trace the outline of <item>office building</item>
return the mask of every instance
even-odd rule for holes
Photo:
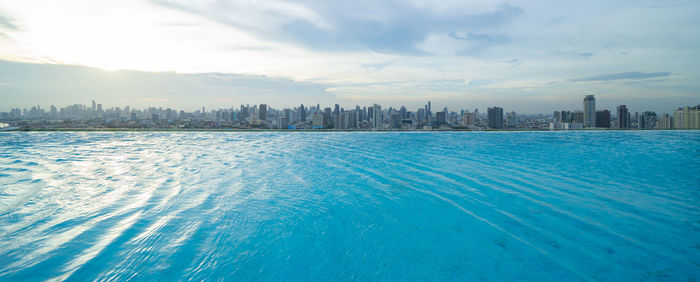
[[[259,107],[259,120],[264,121],[268,120],[267,119],[267,105],[265,104],[260,104]]]
[[[573,111],[575,112],[571,113],[571,123],[578,123],[583,124],[584,120],[584,112],[580,111]]]
[[[498,129],[503,128],[503,109],[499,107],[489,107],[487,110],[487,120],[488,126],[489,128]]]
[[[611,117],[610,112],[609,110],[604,110],[600,111],[596,111],[595,126],[595,127],[602,128],[610,128],[610,121]]]
[[[319,112],[315,112],[312,116],[312,128],[317,129],[323,129],[324,127],[324,116],[323,114]]]
[[[617,119],[616,124],[618,129],[629,129],[630,127],[630,115],[629,111],[626,106],[627,105],[619,105],[617,108]]]
[[[280,129],[287,129],[289,126],[289,118],[287,117],[281,117],[279,118],[278,127]]]
[[[673,118],[668,114],[662,114],[662,115],[658,117],[656,127],[658,129],[673,129]]]
[[[382,128],[382,115],[381,106],[377,104],[374,104],[372,108],[372,115],[373,113],[372,122],[373,128],[378,129]]]
[[[583,104],[583,123],[584,127],[595,127],[596,125],[596,118],[595,99],[594,95],[587,95],[584,97]]]
[[[651,129],[656,128],[657,116],[655,112],[648,111],[644,111],[639,117],[638,124],[638,128],[641,129]]]
[[[696,105],[698,106],[690,107],[688,106],[680,108],[674,111],[674,128],[679,129],[700,129],[700,105]]]
[[[447,124],[446,119],[446,112],[444,111],[439,111],[441,112],[436,112],[436,126],[446,125]]]
[[[467,111],[467,112],[464,113],[462,117],[462,126],[466,127],[473,126],[475,123],[475,114]]]
[[[395,112],[390,115],[390,119],[391,127],[395,129],[397,129],[401,128],[401,114],[396,112]]]
[[[517,125],[517,116],[515,112],[513,111],[512,111],[506,114],[506,120],[505,122],[507,127],[512,128],[516,127]]]

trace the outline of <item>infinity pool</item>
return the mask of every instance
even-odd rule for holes
[[[700,279],[700,131],[576,131],[572,132],[302,133],[168,132],[38,133],[12,132],[0,133],[0,280],[20,281],[54,279],[87,280],[168,280],[394,280],[681,280]]]

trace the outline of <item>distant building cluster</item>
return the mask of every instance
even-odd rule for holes
[[[596,98],[592,95],[586,95],[583,100],[583,110],[566,110],[556,111],[552,114],[520,115],[512,111],[506,112],[500,107],[489,107],[485,113],[480,113],[478,109],[451,111],[446,108],[434,112],[430,100],[422,107],[412,111],[403,106],[399,108],[385,108],[377,104],[346,109],[336,104],[332,107],[310,106],[300,105],[296,107],[276,109],[264,104],[206,110],[187,111],[164,108],[133,109],[129,106],[106,108],[94,101],[89,106],[78,104],[58,108],[52,105],[48,110],[37,106],[27,109],[15,109],[0,113],[0,128],[50,129],[111,128],[210,129],[325,129],[348,130],[416,130],[449,129],[483,130],[496,129],[562,130],[590,128],[643,129],[700,129],[700,106],[678,108],[672,115],[664,114],[658,116],[655,112],[631,113],[625,105],[618,106],[613,116],[609,110],[596,110]]]
[[[619,105],[616,109],[616,115],[613,117],[608,109],[596,111],[596,101],[594,95],[586,95],[583,100],[583,111],[570,111],[566,110],[558,111],[554,111],[550,129],[556,130],[561,129],[603,128],[624,129],[700,129],[700,105],[692,107],[688,106],[680,108],[673,112],[673,116],[665,113],[658,116],[654,111],[647,111],[640,113],[636,112],[632,115],[626,105]]]

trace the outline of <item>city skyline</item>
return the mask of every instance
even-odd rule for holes
[[[618,105],[615,112],[605,109],[596,110],[596,95],[584,95],[581,109],[556,109],[552,113],[524,114],[494,106],[483,111],[460,108],[434,107],[431,101],[414,110],[403,105],[383,107],[379,104],[349,107],[345,109],[338,104],[322,107],[320,103],[277,108],[264,103],[235,106],[203,107],[194,111],[165,107],[150,107],[142,109],[116,106],[110,107],[92,100],[90,105],[78,104],[57,107],[52,105],[47,109],[37,105],[28,108],[14,108],[7,112],[0,112],[0,120],[9,123],[0,123],[0,128],[10,127],[14,129],[128,128],[213,129],[219,128],[240,129],[363,129],[383,130],[388,129],[420,130],[444,129],[493,130],[508,129],[545,130],[562,130],[592,128],[603,129],[700,129],[700,105],[678,107],[671,113],[657,113],[653,111],[631,112],[626,105]]]
[[[609,109],[620,104],[651,111],[668,112],[680,104],[697,104],[700,76],[694,63],[700,56],[696,15],[700,8],[700,3],[689,1],[579,2],[503,1],[441,1],[398,1],[343,3],[304,1],[267,1],[263,3],[232,1],[211,1],[196,3],[171,0],[148,1],[140,0],[99,3],[92,1],[0,1],[0,110],[31,104],[98,99],[110,104],[145,106],[157,104],[180,108],[195,104],[209,107],[227,102],[244,103],[276,102],[282,105],[293,105],[299,101],[349,105],[370,103],[401,104],[414,107],[429,99],[437,104],[485,108],[494,104],[528,113],[544,112],[551,107],[577,105],[580,95],[592,94],[609,97],[601,104]]]
[[[256,104],[277,101],[277,108],[292,107],[307,100],[293,96],[285,100],[283,96],[289,93],[273,91],[270,87],[290,87],[289,91],[298,92],[323,90],[310,84],[300,87],[294,86],[294,82],[280,78],[269,78],[262,76],[242,76],[227,74],[198,74],[152,73],[133,71],[104,71],[83,66],[46,65],[12,62],[0,60],[0,75],[21,84],[31,85],[31,93],[26,96],[10,95],[3,95],[3,102],[0,106],[0,112],[7,112],[14,108],[25,108],[35,106],[48,108],[52,105],[68,105],[84,103],[97,98],[92,94],[106,92],[114,95],[98,98],[111,107],[123,107],[128,106],[136,108],[165,107],[194,111],[202,107],[211,108],[225,105]],[[394,100],[375,99],[345,100],[330,96],[319,94],[308,100],[310,103],[337,104],[346,107],[353,107],[359,104],[393,104],[419,108],[427,99],[441,107],[447,106],[468,109],[482,108],[484,112],[488,107],[499,106],[524,114],[546,114],[555,109],[567,108],[572,109],[580,106],[582,95],[601,95],[597,93],[582,93],[575,97],[560,97],[556,100],[504,101],[498,104],[487,98],[474,98],[474,102],[466,101],[450,103],[444,100],[425,97],[398,98]],[[645,106],[634,98],[622,98],[610,93],[597,103],[598,107],[613,109],[622,104],[644,111],[672,112],[680,105],[696,105],[699,101],[697,97],[691,96],[678,102],[659,97],[655,105]],[[140,92],[132,93],[136,88],[145,91],[171,91],[176,88],[191,90],[197,88],[187,83],[213,83],[221,86],[221,91],[229,91],[232,96],[227,98],[216,98],[215,93],[199,93],[195,95],[185,92],[165,98],[142,96]],[[236,95],[236,86],[226,84],[221,76],[257,84],[262,87],[250,91],[256,95]],[[37,84],[22,75],[32,73],[41,67],[42,78],[47,79]],[[150,77],[143,83],[132,83],[128,80],[144,74]],[[192,96],[199,99],[185,105],[177,103],[184,96]],[[76,87],[84,87],[90,90],[73,96],[70,90]],[[44,97],[43,91],[50,93],[57,92],[64,95],[51,95]],[[270,79],[269,84],[258,81],[256,79]],[[109,87],[101,88],[100,82],[108,83]],[[8,88],[12,83],[0,84],[0,87]],[[3,64],[15,66],[11,68],[3,68]],[[176,77],[187,77],[180,82]]]

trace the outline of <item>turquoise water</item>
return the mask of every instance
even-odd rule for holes
[[[685,280],[700,279],[700,131],[600,132],[348,133],[4,133],[0,134],[0,280],[19,281],[54,279],[179,280],[386,280]]]

